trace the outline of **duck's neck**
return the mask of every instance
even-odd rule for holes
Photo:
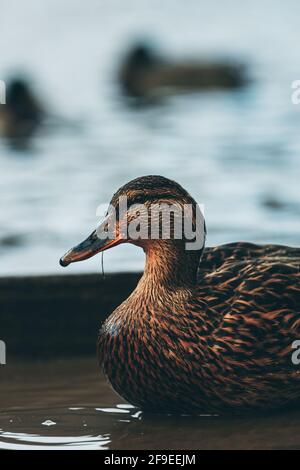
[[[144,249],[146,256],[146,260],[144,272],[139,287],[149,289],[155,291],[163,289],[168,290],[175,290],[179,288],[193,288],[197,282],[197,271],[200,260],[202,250],[186,250],[185,245],[182,240],[159,240],[154,243],[145,246]]]

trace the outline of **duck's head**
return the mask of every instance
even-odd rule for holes
[[[67,252],[60,260],[61,266],[66,266],[71,263],[87,259],[114,246],[124,243],[132,243],[143,248],[146,253],[153,252],[152,248],[159,248],[168,247],[169,251],[183,250],[201,252],[204,246],[205,236],[205,223],[199,207],[190,194],[176,182],[161,176],[150,175],[137,178],[122,186],[113,196],[104,219],[97,229],[84,241]]]
[[[147,42],[140,42],[135,45],[131,50],[128,55],[127,60],[128,65],[133,66],[131,67],[148,66],[155,64],[157,61],[155,54],[152,49],[150,45],[147,44]]]

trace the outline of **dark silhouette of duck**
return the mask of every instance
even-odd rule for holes
[[[0,130],[3,137],[7,138],[10,143],[16,146],[25,144],[32,135],[33,135],[40,125],[44,116],[44,113],[38,100],[35,96],[28,83],[22,78],[15,78],[8,83],[6,93],[6,103],[0,106]]]
[[[300,249],[277,245],[262,246],[241,242],[204,249],[205,223],[196,226],[197,203],[179,184],[161,176],[145,176],[134,180],[120,188],[113,197],[107,215],[100,228],[82,243],[65,254],[60,261],[63,266],[85,259],[120,243],[128,242],[143,248],[147,257],[144,273],[133,293],[110,315],[101,328],[98,341],[98,353],[102,370],[116,391],[131,403],[149,411],[162,412],[217,413],[272,409],[300,403],[300,368],[292,362],[292,343],[300,337]],[[161,228],[157,239],[124,235],[131,222],[144,222],[149,229],[153,220],[150,204],[164,204],[182,208],[188,205],[193,230],[201,235],[201,244],[195,249],[187,249],[185,230],[176,239],[174,217],[169,238],[162,238]],[[127,211],[118,213],[120,196],[127,196]],[[105,237],[116,210],[115,235]],[[146,214],[139,207],[133,204],[143,204]]]
[[[120,71],[119,79],[123,90],[126,95],[136,98],[149,98],[168,93],[206,90],[213,89],[234,89],[245,85],[248,81],[245,73],[245,69],[242,65],[227,61],[213,62],[198,62],[194,61],[170,62],[156,54],[147,44],[139,43],[128,52]]]

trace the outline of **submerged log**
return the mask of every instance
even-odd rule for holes
[[[46,357],[54,358],[95,354],[97,337],[99,328],[104,319],[127,297],[137,284],[140,274],[134,273],[109,274],[104,278],[96,274],[84,275],[77,275],[0,278],[0,337],[6,344],[8,362],[10,357],[27,357],[41,359]]]

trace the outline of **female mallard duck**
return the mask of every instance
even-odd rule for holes
[[[204,250],[205,224],[200,224],[202,243],[197,249],[186,249],[187,239],[182,231],[182,239],[175,238],[173,228],[168,239],[162,239],[161,234],[155,239],[124,236],[124,231],[141,213],[134,204],[143,204],[147,211],[145,222],[151,227],[150,204],[165,204],[181,207],[187,204],[193,209],[190,214],[194,226],[197,203],[178,183],[160,176],[145,176],[134,180],[120,188],[113,197],[106,217],[100,228],[82,243],[65,254],[60,262],[64,266],[90,257],[97,253],[124,242],[132,243],[143,248],[147,257],[144,273],[135,290],[106,320],[101,329],[98,342],[99,359],[104,373],[116,391],[131,403],[151,411],[188,412],[218,412],[274,408],[300,401],[300,367],[292,363],[292,343],[300,337],[300,249],[273,245],[261,246],[240,242]],[[126,196],[128,210],[116,217],[114,237],[104,237],[115,209],[118,213],[120,196]]]
[[[149,98],[169,92],[192,91],[212,89],[216,89],[237,88],[245,85],[247,81],[244,68],[240,64],[236,64],[228,61],[212,62],[183,61],[171,62],[155,54],[150,47],[146,44],[141,43],[136,45],[128,54],[123,63],[119,75],[120,83],[124,92],[129,96],[137,98]]]

